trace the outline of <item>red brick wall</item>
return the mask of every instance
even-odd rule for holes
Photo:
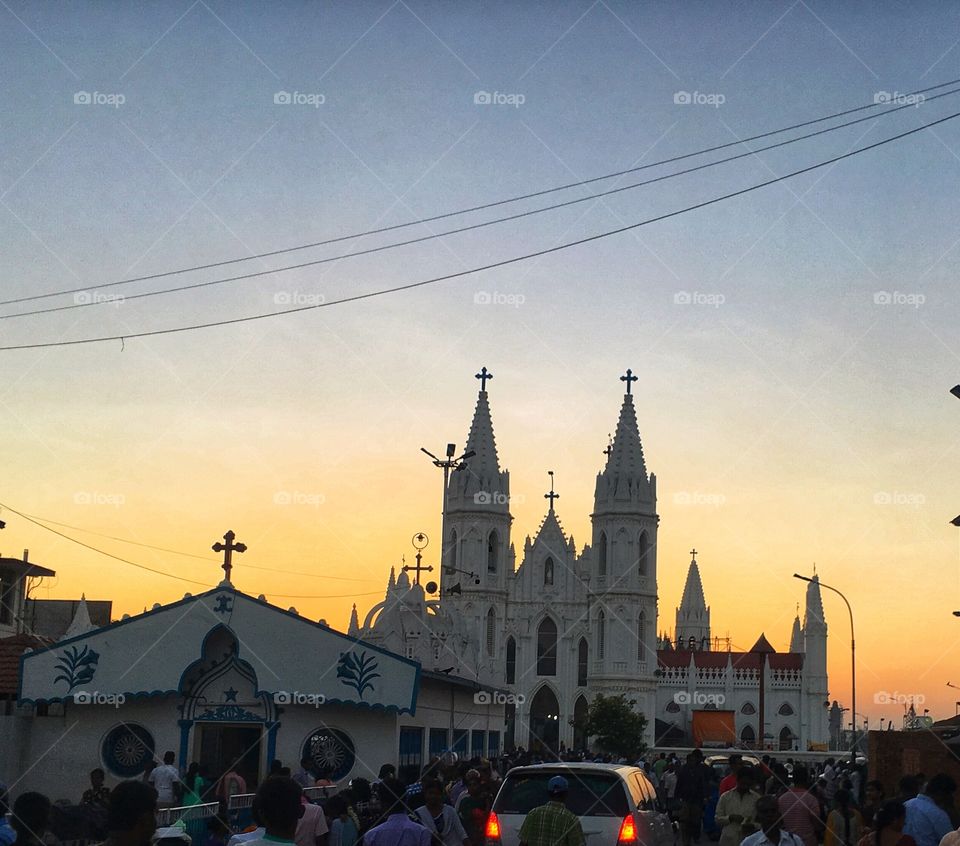
[[[936,735],[929,731],[870,731],[868,737],[868,778],[880,780],[888,797],[897,794],[897,785],[901,776],[921,772],[928,777],[940,772],[947,772],[960,784],[960,762]]]

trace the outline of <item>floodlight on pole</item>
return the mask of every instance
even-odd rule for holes
[[[450,471],[459,467],[461,463],[475,456],[475,450],[468,450],[456,458],[456,445],[449,442],[446,446],[446,457],[442,460],[425,448],[421,447],[421,451],[429,457],[434,465],[443,470],[443,480],[441,522],[441,537],[440,554],[441,566],[445,563],[446,529],[447,495]]]
[[[844,594],[836,588],[815,579],[820,588],[825,588],[839,595],[846,605],[849,614],[851,634],[851,713],[856,715],[856,669],[855,646],[854,620],[851,606]],[[851,761],[855,763],[857,755],[857,737],[855,716],[852,717]],[[808,582],[815,582],[814,578],[794,573],[795,578]]]

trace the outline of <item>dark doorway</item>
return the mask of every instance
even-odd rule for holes
[[[535,750],[542,752],[548,750],[554,752],[558,751],[559,745],[559,706],[556,696],[548,686],[542,686],[532,700],[529,716],[530,737],[528,747],[531,751]]]
[[[252,792],[257,787],[260,773],[262,729],[260,725],[242,725],[211,723],[197,723],[198,741],[195,747],[198,751],[198,762],[208,767],[212,778],[217,779],[233,767],[245,780],[248,791]]]

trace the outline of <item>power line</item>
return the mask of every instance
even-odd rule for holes
[[[688,153],[678,155],[641,165],[541,190],[422,218],[318,241],[246,256],[99,284],[9,299],[0,301],[0,306],[107,288],[142,281],[146,281],[234,264],[332,244],[387,232],[492,208],[582,186],[725,149],[877,107],[883,103],[876,100],[872,103],[847,109],[827,115]],[[902,98],[911,98],[942,88],[960,83],[960,78],[904,94]]]
[[[111,540],[141,547],[157,551],[191,558],[213,563],[219,563],[219,559],[188,552],[161,547],[121,537],[100,533],[92,530],[55,521],[43,517],[23,514],[24,518],[77,531]],[[275,573],[279,575],[293,575],[339,581],[360,582],[365,583],[372,580],[297,571],[283,570],[255,565],[244,561],[242,569],[251,569]]]
[[[0,351],[38,349],[150,337],[244,323],[359,301],[418,288],[506,266],[575,247],[668,219],[749,193],[855,156],[960,117],[960,111],[892,136],[771,179],[701,202],[617,228],[522,255],[512,257],[488,264],[414,282],[328,301],[269,312],[197,324],[117,335],[69,340],[2,346]]]
[[[646,180],[510,215],[410,239],[277,268],[267,269],[229,277],[123,296],[123,302],[198,289],[280,273],[368,255],[500,224],[624,192],[748,157],[867,121],[871,121],[908,108],[916,108],[909,103],[878,114],[873,114],[755,149]],[[116,301],[105,298],[92,299],[82,302],[10,314],[0,315],[0,320],[20,318],[95,306],[109,305]],[[960,93],[960,87],[928,98],[928,101]],[[92,286],[84,291],[94,290],[101,286]]]
[[[33,524],[62,538],[89,550],[142,570],[209,589],[215,586],[205,583],[172,574],[113,554],[88,544],[56,530],[21,512],[1,502],[0,508],[4,508]],[[341,594],[343,595],[293,595],[271,594],[277,598],[312,599],[347,598],[357,596],[366,596],[379,595],[383,591],[370,591],[372,592]],[[267,569],[265,568],[250,568],[254,569]]]

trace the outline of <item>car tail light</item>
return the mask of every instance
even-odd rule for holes
[[[485,836],[488,846],[495,846],[501,843],[501,832],[499,820],[495,812],[491,810],[488,816],[485,828]]]
[[[635,821],[633,815],[629,814],[624,819],[620,827],[617,844],[637,844],[637,834]]]

